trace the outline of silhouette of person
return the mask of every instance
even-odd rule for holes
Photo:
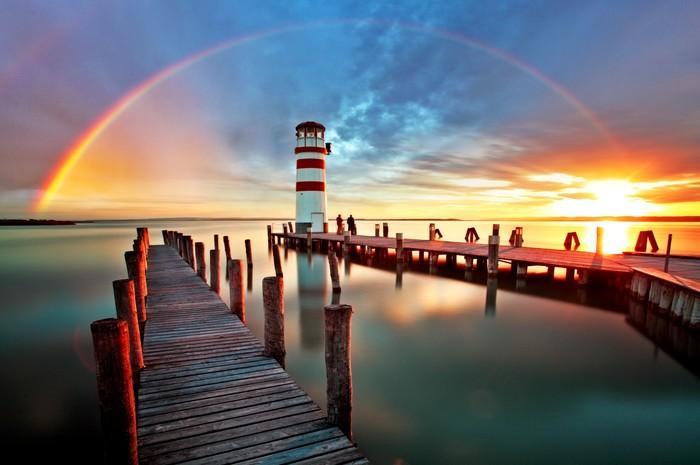
[[[337,234],[342,235],[343,233],[343,220],[340,214],[339,213],[336,219],[337,229]]]
[[[357,233],[355,221],[354,217],[350,214],[347,219],[347,224],[351,235],[356,235]]]

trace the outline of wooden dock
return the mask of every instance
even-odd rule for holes
[[[141,370],[138,394],[138,454],[140,464],[202,464],[263,463],[270,464],[297,463],[302,464],[369,463],[338,427],[327,424],[325,414],[274,359],[262,355],[263,346],[250,331],[181,257],[175,249],[167,246],[150,246],[147,276],[148,289],[147,310],[148,317],[143,342],[145,368]]]
[[[513,272],[519,281],[526,279],[529,267],[546,267],[548,276],[554,277],[555,268],[566,269],[566,279],[573,282],[576,274],[580,285],[588,285],[604,283],[629,292],[635,299],[648,302],[662,315],[668,314],[692,328],[700,328],[700,257],[686,256],[668,256],[668,270],[664,271],[666,256],[641,253],[603,254],[583,251],[550,249],[510,245],[506,243],[497,247],[497,262],[509,265],[508,269],[499,271],[497,264],[488,273],[494,277],[500,272]],[[359,253],[368,257],[388,258],[392,254],[403,263],[411,264],[416,254],[419,263],[428,263],[431,271],[436,268],[444,255],[444,265],[456,267],[458,257],[463,257],[465,271],[486,271],[489,258],[489,244],[403,238],[399,242],[396,238],[379,236],[377,227],[375,236],[356,235],[351,236],[328,233],[303,234],[284,232],[269,232],[270,240],[285,243],[295,247],[326,250],[330,247],[353,254]]]

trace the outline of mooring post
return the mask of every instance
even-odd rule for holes
[[[107,465],[138,465],[137,426],[134,392],[130,358],[128,324],[124,321],[110,318],[96,321],[91,324],[91,328],[96,366],[96,374],[104,443],[104,460]]]
[[[141,333],[143,333],[145,322],[147,318],[145,301],[146,295],[146,291],[144,286],[145,278],[145,271],[139,263],[138,258],[136,253],[132,251],[128,251],[124,253],[126,264],[128,277],[133,280],[135,291],[135,297]]]
[[[272,225],[267,225],[267,236],[268,244],[272,244]]]
[[[205,251],[205,247],[203,242],[196,242],[195,246],[196,250],[196,263],[197,273],[206,284],[206,270]]]
[[[352,387],[351,364],[351,324],[352,306],[344,304],[324,306],[325,324],[325,353],[327,384],[327,401],[328,423],[338,426],[352,441]]]
[[[251,240],[246,238],[245,243],[245,248],[247,267],[252,267],[253,266],[253,262],[251,244]]]
[[[231,251],[230,244],[228,236],[224,236],[223,239],[224,246],[225,252],[226,273],[225,274],[226,279],[228,279],[229,278],[228,265],[227,265],[229,260],[231,260]]]
[[[307,235],[307,251],[310,253],[312,250],[312,244],[313,246],[312,237],[312,229],[311,227],[307,227],[306,233]]]
[[[435,239],[435,225],[434,223],[430,223],[429,226],[429,235],[428,240],[432,241],[433,240]]]
[[[286,354],[284,336],[284,286],[282,277],[275,276],[263,278],[263,301],[265,314],[264,333],[264,355],[275,359],[284,368]]]
[[[294,232],[293,226],[291,221],[290,221],[286,224],[288,224],[289,232],[291,234],[295,233]]]
[[[599,226],[597,227],[596,228],[596,255],[602,255],[604,249],[603,245],[604,231],[603,227]]]
[[[278,245],[274,245],[273,248],[273,259],[276,277],[282,278],[283,276],[283,272],[281,264],[280,254]]]
[[[497,235],[491,235],[488,239],[488,249],[487,270],[488,276],[498,276],[498,263],[499,249],[500,237]],[[495,227],[493,231],[498,231]]]
[[[672,234],[668,234],[666,252],[664,264],[664,272],[668,272],[670,256],[672,240]]]
[[[485,315],[491,317],[495,315],[496,311],[496,300],[497,296],[498,280],[492,276],[487,278],[486,292]]]
[[[337,257],[333,251],[329,249],[328,256],[328,260],[333,293],[341,293],[341,287],[339,281],[338,261]]]
[[[219,236],[218,234],[214,234],[214,248],[215,250],[219,250]]]
[[[396,233],[396,259],[398,263],[403,263],[404,259],[403,240],[403,233]]]
[[[286,243],[286,239],[288,235],[288,226],[285,224],[283,224],[283,233],[285,240],[285,245]]]
[[[163,241],[164,245],[169,245],[168,235],[168,231],[166,230],[161,230]]]
[[[135,290],[133,280],[129,279],[113,280],[113,288],[117,318],[126,322],[129,335],[129,342],[131,367],[134,384],[134,389],[138,388],[140,376],[139,377],[140,370],[144,367],[144,363],[139,322],[135,297]]]
[[[516,247],[522,247],[523,243],[523,228],[521,227],[516,227],[515,246]]]
[[[245,324],[245,296],[243,286],[243,269],[241,260],[235,259],[227,261],[227,266],[229,273],[230,308],[233,314],[237,315],[241,321]]]
[[[211,249],[210,252],[210,289],[218,294],[220,291],[220,277],[219,273],[220,261],[220,249]]]
[[[385,238],[389,236],[389,227],[387,222],[384,222],[383,225],[383,237],[385,237]]]
[[[343,240],[343,254],[344,256],[348,256],[350,252],[350,244],[351,236],[350,231],[344,231]]]

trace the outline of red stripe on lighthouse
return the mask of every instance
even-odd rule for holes
[[[321,159],[297,159],[296,164],[296,169],[312,168],[325,169],[325,160]]]
[[[324,147],[303,146],[305,147],[295,147],[295,154],[297,154],[307,152],[314,152],[318,153],[327,154],[327,151],[325,147]]]
[[[321,181],[298,181],[296,184],[296,192],[305,191],[325,191],[325,182]]]

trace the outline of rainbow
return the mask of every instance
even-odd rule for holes
[[[372,19],[344,19],[321,21],[284,26],[230,39],[190,55],[152,75],[131,89],[108,108],[61,154],[57,162],[46,177],[39,190],[33,204],[33,211],[38,212],[45,211],[54,199],[69,174],[95,140],[118,118],[140,99],[161,83],[195,64],[218,53],[255,40],[289,32],[314,28],[342,25],[367,25],[381,27],[397,27],[401,29],[430,35],[482,51],[511,65],[544,84],[570,105],[598,131],[612,145],[617,145],[616,141],[603,122],[597,118],[594,112],[563,86],[530,65],[504,51],[464,35],[449,31],[431,28],[418,24],[385,21]]]

